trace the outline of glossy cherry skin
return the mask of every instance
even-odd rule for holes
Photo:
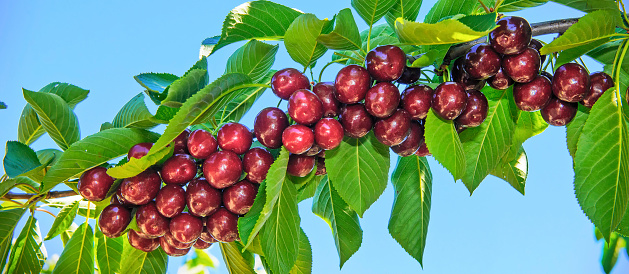
[[[553,97],[545,107],[541,111],[542,118],[549,124],[555,126],[563,126],[569,123],[575,117],[577,112],[578,104],[573,102],[566,102],[554,97]]]
[[[314,85],[313,90],[312,90],[320,100],[322,104],[323,110],[323,118],[330,118],[338,116],[340,112],[340,105],[341,105],[335,97],[335,92],[334,83],[330,82],[321,82]]]
[[[459,125],[463,127],[475,127],[480,126],[487,116],[488,112],[488,101],[484,94],[477,90],[467,90],[467,101],[465,110],[454,120]]]
[[[142,237],[137,233],[133,230],[129,230],[127,233],[128,241],[131,246],[139,250],[146,252],[150,252],[156,249],[160,246],[160,243],[158,238],[144,238]]]
[[[524,84],[518,83],[514,85],[513,94],[516,105],[520,110],[527,111],[534,111],[542,109],[549,101],[552,96],[552,89],[551,82],[544,76],[539,75],[532,81]]]
[[[374,126],[374,134],[377,139],[383,144],[388,146],[392,146],[400,144],[410,133],[410,127],[411,117],[406,111],[402,109],[398,109],[394,114],[387,118],[381,119],[376,122]]]
[[[333,149],[339,146],[343,139],[344,133],[343,127],[340,122],[334,119],[330,118],[324,118],[317,123],[314,128],[314,132],[315,140],[316,144],[321,148],[327,150]]]
[[[502,67],[501,67],[497,74],[489,78],[487,82],[489,85],[495,89],[501,90],[505,90],[506,89],[514,83],[514,82],[510,77],[506,75]]]
[[[410,133],[406,139],[401,143],[390,148],[397,154],[403,157],[406,157],[414,154],[418,150],[420,145],[424,142],[424,127],[416,121],[412,121],[410,127]]]
[[[430,110],[432,103],[432,98],[434,91],[433,89],[426,85],[414,85],[406,88],[403,92],[401,96],[401,107],[408,112],[412,119],[417,120],[425,119],[429,110]]]
[[[518,54],[528,47],[531,41],[532,31],[529,23],[524,18],[513,16],[506,16],[497,21],[498,27],[489,33],[489,42],[495,51],[501,54],[509,55]]]
[[[164,238],[165,237],[160,237],[162,238],[159,238],[161,248],[168,256],[175,257],[185,256],[189,251],[190,247],[182,249],[178,249],[169,244]]]
[[[341,110],[340,114],[339,119],[342,125],[346,136],[353,138],[360,138],[366,135],[371,129],[373,125],[373,118],[366,110],[363,104],[358,103],[358,104],[345,105]]]
[[[365,59],[365,66],[372,77],[378,81],[382,82],[389,81],[394,81],[401,77],[406,66],[406,55],[399,47],[391,45],[386,45],[382,46],[379,46],[371,50],[367,55]]]
[[[247,180],[243,180],[225,189],[223,193],[223,202],[226,209],[233,213],[237,215],[243,215],[247,213],[250,209],[254,201],[258,191],[258,187]]]
[[[104,235],[110,238],[115,238],[119,237],[126,228],[132,219],[130,210],[122,205],[109,205],[103,209],[99,217],[98,224],[101,231]]]
[[[155,198],[161,186],[161,179],[158,173],[150,168],[133,177],[124,179],[120,186],[120,193],[123,199],[128,202],[135,205],[144,205]]]
[[[253,148],[246,152],[242,161],[244,170],[247,174],[246,179],[254,183],[261,183],[266,177],[269,169],[271,165],[274,161],[273,157],[269,151],[263,148]]]
[[[186,129],[181,133],[173,140],[174,144],[174,154],[186,154],[188,153],[187,148],[187,140],[190,134],[191,133],[189,129]]]
[[[209,248],[212,244],[213,243],[208,243],[200,239],[199,239],[194,243],[193,247],[196,249],[201,250]]]
[[[501,67],[501,56],[493,50],[492,47],[486,44],[477,44],[472,47],[465,56],[463,65],[465,70],[472,79],[483,80],[495,75]]]
[[[288,104],[288,113],[291,118],[296,122],[300,124],[307,125],[311,125],[317,122],[323,115],[323,106],[321,101],[312,91],[301,89],[294,92],[289,99]]]
[[[454,61],[453,68],[452,67],[451,75],[452,81],[456,82],[462,85],[466,89],[481,89],[485,85],[485,81],[481,80],[473,79],[465,70],[464,66],[465,58],[461,57]]]
[[[115,180],[115,179],[110,176],[106,173],[107,169],[103,167],[94,167],[89,170],[84,172],[80,177],[77,185],[79,192],[83,197],[89,201],[100,201],[106,198],[108,192]]]
[[[287,169],[287,173],[294,176],[299,177],[304,177],[310,173],[313,169],[315,164],[316,157],[314,156],[301,155],[295,154],[290,154]]]
[[[418,81],[421,75],[421,68],[416,68],[406,66],[401,76],[395,81],[402,84],[410,84],[414,83]]]
[[[467,95],[463,87],[459,84],[452,82],[443,82],[435,90],[432,100],[432,107],[436,114],[437,114],[444,119],[449,120],[453,120],[461,114],[466,107],[467,99]]]
[[[220,208],[222,201],[222,195],[221,191],[214,188],[209,184],[205,178],[200,177],[191,181],[188,185],[186,191],[186,203],[188,207],[188,212],[195,216],[202,217],[208,216]]]
[[[607,74],[603,72],[595,72],[590,75],[590,87],[587,92],[585,98],[581,102],[581,104],[587,107],[592,107],[595,103],[607,89],[614,87],[614,82],[612,78]]]
[[[239,240],[239,236],[237,226],[238,216],[230,212],[226,208],[222,208],[207,218],[207,229],[210,234],[217,240],[223,242],[231,242]]]
[[[184,249],[189,248],[194,244],[194,240],[193,242],[185,243],[178,240],[174,238],[170,230],[162,237],[160,237],[160,239],[164,239],[166,243],[174,248],[180,249]]]
[[[289,126],[288,118],[284,112],[278,108],[272,107],[267,107],[261,111],[257,116],[254,123],[254,132],[257,139],[260,143],[266,147],[273,149],[281,147],[282,143],[282,134],[285,128]]]
[[[365,97],[365,103],[364,101],[365,108],[371,115],[377,118],[385,118],[390,116],[397,108],[399,104],[400,100],[400,95],[399,91],[396,86],[388,82],[380,82],[375,85],[369,89]]]
[[[154,238],[160,237],[164,235],[168,229],[169,225],[169,220],[165,217],[160,214],[154,202],[150,202],[147,204],[139,207],[136,213],[136,220],[138,227],[143,234],[149,237]]]
[[[314,135],[313,130],[303,125],[292,125],[285,129],[282,135],[282,142],[285,148],[290,152],[296,154],[301,154],[307,152],[311,148],[314,143]]]
[[[307,77],[297,70],[293,68],[286,68],[276,72],[273,76],[271,80],[271,86],[273,93],[283,100],[288,100],[291,95],[297,90],[302,89],[310,89],[310,82]]]
[[[211,186],[218,189],[222,189],[232,185],[238,181],[242,172],[242,162],[238,156],[233,151],[220,151],[213,154],[204,161],[203,166],[203,172],[204,176],[208,181]]]
[[[251,146],[253,141],[251,131],[245,126],[239,123],[227,123],[220,128],[217,134],[217,138],[219,147],[223,150],[233,151],[235,154],[241,155],[245,153]]]
[[[363,100],[372,83],[371,77],[366,69],[357,65],[350,65],[341,69],[336,76],[334,86],[336,90],[335,97],[340,103],[351,104],[356,103]]]
[[[541,49],[543,46],[541,42],[539,40],[535,39],[531,39],[531,41],[528,46],[530,48],[531,48],[535,49],[538,53],[539,54]],[[540,60],[542,64],[544,63],[546,59],[546,55],[541,55],[540,53]]]
[[[127,160],[131,160],[129,159],[134,158],[138,159],[146,155],[152,147],[154,143],[138,143],[130,148],[127,155]]]
[[[527,48],[520,53],[516,55],[509,55],[505,56],[502,60],[502,67],[505,73],[512,79],[516,82],[523,83],[529,82],[539,74],[540,66],[541,65],[539,53],[535,49]]]
[[[159,191],[155,199],[155,203],[156,207],[160,214],[166,217],[171,218],[181,213],[184,209],[186,205],[186,194],[184,189],[180,185],[170,184],[162,187]]]
[[[199,159],[205,159],[213,153],[217,151],[218,143],[215,137],[209,132],[205,130],[201,129],[197,129],[190,134],[187,141],[187,147],[189,152],[192,157]]]
[[[200,218],[191,215],[187,213],[182,213],[172,218],[169,225],[170,231],[174,239],[184,243],[189,243],[194,241],[199,238],[200,235],[203,230],[203,224]]]
[[[197,172],[197,165],[194,160],[190,155],[186,154],[175,154],[164,163],[160,172],[163,181],[168,184],[184,184],[190,181],[196,176]]]
[[[552,82],[552,87],[554,95],[561,100],[568,102],[578,102],[584,99],[586,94],[587,94],[590,86],[590,82],[589,75],[586,69],[580,65],[575,63],[566,63],[558,68],[555,72]]]

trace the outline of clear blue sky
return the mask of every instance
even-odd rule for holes
[[[163,1],[66,1],[62,3],[55,1],[0,1],[0,100],[8,105],[8,110],[0,110],[2,124],[0,143],[17,139],[17,122],[25,101],[22,97],[21,88],[36,90],[53,81],[67,82],[91,90],[89,97],[74,109],[80,120],[82,137],[95,133],[103,122],[111,121],[119,109],[130,99],[143,90],[132,77],[142,72],[168,72],[180,75],[198,59],[199,45],[204,38],[220,34],[222,22],[229,10],[241,3],[236,1],[178,1],[177,5]],[[565,128],[550,128],[524,145],[530,161],[525,198],[506,183],[493,177],[486,179],[471,197],[463,184],[454,182],[446,170],[430,157],[430,162],[434,177],[431,215],[423,269],[388,235],[387,224],[394,194],[391,185],[360,221],[364,232],[362,247],[344,266],[344,273],[603,273],[599,262],[602,243],[595,240],[592,226],[579,207],[574,195],[572,163],[565,144]],[[313,269],[314,273],[337,273],[339,262],[331,233],[326,223],[311,213],[311,200],[305,200],[300,206],[302,225],[312,244],[314,256]],[[350,6],[350,0],[340,1],[277,1],[294,8],[315,14],[320,18],[331,17],[340,10]],[[549,2],[540,7],[516,13],[532,22],[544,21],[560,17],[579,17],[582,13]],[[210,58],[209,76],[214,79],[222,74],[227,57],[241,44],[227,46]],[[251,127],[257,111],[278,101],[269,91],[241,121]],[[281,45],[274,68],[297,67]],[[627,255],[622,253],[614,273],[629,273]],[[45,235],[52,222],[51,217],[40,212],[36,214]],[[59,238],[45,243],[49,256],[61,252]],[[45,136],[31,146],[36,150],[55,146],[49,137]],[[176,273],[182,259],[170,259],[168,273]],[[425,0],[419,16],[420,21],[435,1]],[[324,79],[331,81],[340,66],[334,66],[324,74]],[[594,71],[603,68],[588,59],[589,70]],[[210,250],[219,259],[220,252],[217,245]],[[360,29],[367,28],[355,13]],[[227,273],[222,262],[218,273]],[[330,60],[329,53],[320,60]],[[151,102],[147,100],[150,109],[155,110]],[[543,37],[548,42],[553,37]]]

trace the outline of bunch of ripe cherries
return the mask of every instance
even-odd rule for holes
[[[513,94],[517,107],[525,111],[541,110],[542,117],[550,124],[558,126],[565,125],[575,117],[578,101],[590,108],[603,92],[614,85],[611,77],[601,72],[589,74],[582,66],[574,63],[563,64],[553,76],[539,69],[545,58],[538,53],[542,43],[531,39],[531,26],[521,17],[504,17],[497,22],[498,27],[489,34],[489,44],[474,45],[465,56],[456,60],[452,69],[452,81],[439,84],[434,90],[426,85],[411,85],[420,79],[421,68],[407,67],[406,55],[399,47],[390,45],[376,47],[366,55],[365,66],[349,65],[339,71],[334,82],[322,82],[311,86],[309,79],[296,69],[288,68],[279,71],[272,77],[272,92],[288,102],[287,113],[276,107],[265,108],[256,116],[253,132],[240,123],[226,123],[218,130],[216,136],[206,130],[184,131],[175,139],[173,156],[162,163],[148,169],[136,176],[122,180],[110,203],[99,215],[98,226],[106,237],[119,237],[126,231],[134,211],[138,230],[129,229],[126,235],[131,246],[147,253],[161,247],[169,256],[184,256],[192,247],[203,250],[216,241],[229,242],[240,239],[237,228],[238,218],[248,212],[254,201],[259,185],[266,177],[274,158],[268,149],[277,149],[283,146],[290,152],[287,174],[304,178],[316,168],[316,174],[325,174],[325,151],[339,147],[344,137],[362,138],[372,130],[377,140],[401,156],[431,155],[424,141],[424,121],[431,108],[443,119],[454,121],[459,131],[482,124],[488,113],[488,101],[480,89],[487,83],[494,88],[503,90],[514,84]],[[94,167],[81,175],[78,185],[79,193],[88,201],[102,201],[116,180],[107,174],[105,167]],[[130,148],[127,158],[142,158],[151,149],[152,143],[139,143]],[[394,82],[408,85],[401,94]],[[252,147],[254,137],[265,147]]]

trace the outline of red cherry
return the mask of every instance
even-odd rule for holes
[[[156,249],[160,246],[158,238],[153,238],[149,239],[141,237],[140,235],[133,230],[131,230],[127,233],[128,239],[128,241],[131,246],[139,250],[146,252],[150,252]]]
[[[187,144],[188,151],[189,151],[191,156],[198,159],[205,159],[213,153],[217,151],[218,143],[214,136],[209,132],[205,130],[201,129],[197,129],[191,133],[188,139]]]
[[[187,140],[190,134],[190,129],[186,129],[181,133],[173,140],[174,144],[174,154],[186,154],[188,153],[187,148]]]
[[[95,167],[85,172],[80,176],[77,187],[81,196],[82,196],[89,201],[100,201],[106,198],[107,194],[109,190],[113,184],[115,179],[110,176],[106,173],[107,169],[103,167]]]
[[[365,107],[367,111],[373,116],[377,118],[385,118],[391,115],[395,111],[399,104],[400,100],[400,95],[399,91],[396,86],[388,82],[380,82],[375,85],[369,89],[365,97]]]
[[[239,240],[238,227],[237,229],[238,217],[224,208],[222,208],[207,218],[207,230],[209,231],[213,238],[222,242],[231,242]]]
[[[295,154],[290,154],[287,169],[287,173],[294,176],[299,177],[304,177],[310,173],[313,169],[315,164],[315,156],[311,156]]]
[[[341,69],[338,73],[336,77],[334,86],[336,90],[335,98],[341,103],[350,104],[357,103],[363,100],[368,90],[371,86],[371,77],[366,69],[357,65],[350,65]]]
[[[189,251],[190,247],[183,249],[178,249],[169,244],[163,237],[160,238],[160,245],[162,249],[168,256],[175,257],[185,256]]]
[[[391,149],[397,154],[403,157],[406,157],[414,154],[418,150],[420,146],[424,141],[424,127],[416,121],[412,121],[410,128],[410,133],[404,141],[398,145],[392,146]]]
[[[390,45],[385,45],[383,46],[379,46],[371,50],[367,55],[365,59],[365,66],[372,77],[378,81],[384,82],[385,81],[394,81],[401,77],[406,66],[406,56],[403,50],[396,46]]]
[[[430,110],[432,103],[433,89],[428,86],[424,85],[417,85],[415,86],[411,86],[406,88],[402,94],[401,99],[401,107],[405,110],[411,115],[412,119],[418,120],[425,119],[429,110]]]
[[[169,224],[169,220],[165,217],[160,214],[154,202],[150,202],[147,204],[139,207],[136,213],[136,220],[138,227],[142,233],[148,237],[153,238],[161,237],[165,234],[168,229]]]
[[[156,207],[160,214],[166,217],[171,218],[181,213],[184,209],[186,205],[186,197],[185,190],[179,185],[173,184],[169,184],[161,188],[156,197],[155,200]]]
[[[330,117],[336,117],[340,112],[340,104],[334,96],[335,92],[334,83],[328,82],[322,82],[315,84],[312,91],[313,91],[321,101],[323,109],[323,118]]]
[[[188,243],[193,242],[198,239],[200,235],[203,230],[203,224],[200,218],[191,215],[187,213],[182,213],[172,218],[169,225],[170,231],[174,239],[184,243]]]
[[[288,151],[295,154],[300,154],[304,153],[310,149],[314,143],[314,135],[313,131],[309,128],[303,125],[292,125],[285,129],[282,135],[282,142]]]
[[[261,183],[266,177],[269,169],[271,165],[274,161],[274,159],[270,152],[263,148],[252,148],[244,155],[243,160],[243,169],[247,174],[246,179],[254,183]]]
[[[164,163],[160,172],[163,181],[168,184],[184,184],[191,180],[196,176],[197,172],[197,165],[191,156],[187,154],[175,154]]]
[[[343,128],[340,122],[334,119],[330,118],[324,118],[317,123],[314,128],[314,133],[316,144],[321,148],[326,150],[330,150],[335,148],[339,146],[343,139],[344,133]]]
[[[247,180],[243,180],[225,189],[223,195],[223,201],[226,209],[235,214],[239,215],[243,215],[247,213],[250,209],[253,204],[259,188]]]
[[[222,203],[222,195],[221,191],[214,188],[209,184],[205,178],[201,177],[193,180],[188,184],[186,191],[186,200],[189,212],[195,216],[204,217],[210,215],[220,207]]]
[[[394,114],[387,118],[379,120],[375,123],[374,128],[374,134],[379,141],[383,144],[388,146],[392,146],[400,144],[410,133],[410,124],[411,120],[410,116],[406,111],[402,109],[398,109]]]
[[[242,163],[238,155],[231,151],[220,151],[211,155],[203,162],[203,172],[204,176],[213,188],[222,189],[234,184],[239,180],[242,173]]]
[[[321,100],[312,92],[305,89],[301,89],[294,92],[289,99],[288,104],[288,112],[290,117],[297,123],[307,125],[311,125],[317,122],[323,115],[323,106]]]
[[[273,76],[271,82],[271,86],[272,90],[276,95],[282,99],[287,100],[296,90],[301,89],[310,89],[310,82],[307,77],[297,70],[293,68],[286,68],[276,72]]]
[[[200,239],[199,239],[194,243],[193,247],[196,249],[200,250],[209,248],[212,244],[213,243],[208,243]]]
[[[223,150],[228,150],[240,155],[244,154],[252,145],[252,135],[250,130],[245,126],[241,124],[237,123],[227,123],[220,128],[217,135],[218,143],[219,147]]]
[[[99,217],[98,225],[102,233],[106,236],[110,238],[118,238],[127,227],[131,220],[131,213],[125,206],[119,205],[109,205],[103,209]]]
[[[282,134],[285,128],[289,126],[288,118],[284,112],[278,108],[272,107],[267,107],[261,111],[257,116],[254,123],[254,133],[259,142],[266,147],[273,149],[280,148],[282,144]]]
[[[339,120],[343,127],[345,133],[348,137],[355,138],[360,138],[364,136],[372,129],[373,123],[373,119],[371,115],[367,112],[363,104],[359,103],[357,104],[347,105],[342,108],[340,113]]]
[[[161,185],[161,178],[157,172],[149,168],[143,172],[133,177],[124,179],[120,186],[120,193],[122,198],[126,201],[135,205],[145,205],[156,197]]]
[[[127,160],[129,160],[132,158],[136,158],[138,159],[146,155],[152,147],[154,143],[139,143],[131,147],[127,155]]]

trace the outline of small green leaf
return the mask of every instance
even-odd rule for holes
[[[507,157],[503,157],[500,162],[491,173],[493,175],[506,181],[515,189],[523,195],[525,194],[525,184],[527,176],[528,170],[528,160],[525,152],[523,147],[520,147],[514,159],[509,162],[506,161]]]
[[[17,141],[8,141],[6,145],[6,153],[3,162],[5,172],[9,178],[14,178],[34,169],[41,166],[41,164],[34,150],[29,147],[29,146]]]
[[[31,215],[25,224],[21,232],[12,247],[8,262],[8,268],[7,273],[39,273],[43,266],[45,261],[45,248],[41,238],[41,234],[37,220]]]
[[[609,42],[592,50],[587,53],[587,55],[607,66],[613,65],[616,54],[622,41],[615,41],[613,42]],[[629,58],[625,58],[622,63],[622,67],[625,71],[629,70]]]
[[[0,102],[0,109],[6,109],[7,107],[6,103],[5,103],[1,101]]]
[[[123,249],[123,243],[124,239],[123,237],[113,238],[106,237],[98,228],[96,234],[96,258],[98,265],[99,272],[102,274],[114,274],[119,272],[120,266],[120,262],[122,257]]]
[[[253,82],[260,82],[266,78],[269,71],[275,60],[275,57],[279,47],[278,45],[271,45],[255,40],[251,40],[237,50],[228,58],[225,73],[241,73],[249,76]]]
[[[299,248],[296,261],[294,265],[289,273],[292,274],[310,274],[312,271],[312,249],[308,238],[303,229],[300,229],[299,240]]]
[[[406,20],[412,21],[416,21],[417,19],[422,2],[422,0],[397,0],[390,10],[389,10],[385,16],[387,22],[393,29],[395,26],[395,20],[400,17]]]
[[[321,175],[316,175],[309,181],[307,182],[298,189],[298,201],[299,203],[307,199],[314,197],[318,184],[322,181],[325,176]],[[315,168],[315,174],[316,174],[316,166]]]
[[[123,247],[122,258],[120,264],[120,273],[131,274],[147,273],[164,274],[166,273],[168,264],[168,257],[164,251],[160,248],[148,253],[134,248],[128,242],[123,240],[124,248]]]
[[[170,85],[166,88],[167,96],[161,103],[166,106],[174,108],[180,107],[185,101],[207,85],[207,70],[203,69],[193,68],[193,69],[180,78],[176,80]]]
[[[6,180],[0,183],[0,197],[3,196],[15,187],[19,187],[22,190],[28,193],[33,193],[33,189],[37,190],[40,184],[27,177],[20,176],[15,178]],[[29,186],[31,187],[24,187]]]
[[[559,37],[540,49],[540,54],[544,55],[573,48],[595,42],[602,39],[608,38],[616,33],[615,28],[619,23],[618,17],[619,17],[618,11],[598,10],[585,15],[569,28]]]
[[[172,108],[164,105],[160,105],[157,110],[155,115],[153,116],[152,120],[157,123],[161,123],[166,124],[175,116],[179,109],[180,108]]]
[[[29,104],[36,112],[43,127],[49,134],[54,141],[64,150],[65,150],[73,143],[80,139],[80,134],[78,120],[71,107],[66,103],[62,97],[52,93],[46,93],[32,92],[24,89],[23,92],[24,97]]]
[[[616,264],[619,254],[622,248],[626,247],[626,243],[623,237],[615,233],[612,233],[609,243],[604,243],[602,249],[601,265],[605,273],[609,274],[612,270]]]
[[[55,219],[49,231],[44,240],[50,240],[59,235],[70,227],[76,216],[79,206],[79,202],[78,200],[73,203],[62,208]]]
[[[350,9],[348,8],[339,11],[335,20],[336,24],[333,31],[327,34],[321,34],[317,39],[317,41],[329,49],[338,50],[357,50],[361,48],[362,42],[358,28]]]
[[[120,128],[135,128],[150,129],[158,125],[156,123],[152,122],[151,119],[153,116],[148,109],[144,101],[144,93],[139,93],[128,102],[124,105],[114,118],[112,123],[113,127]]]
[[[387,14],[392,7],[396,4],[396,0],[375,0],[377,1],[369,0],[352,0],[351,3],[352,6],[363,20],[365,21],[368,26],[372,26],[386,14]]]
[[[315,63],[327,50],[325,46],[317,41],[317,37],[323,33],[328,33],[332,30],[333,20],[331,21],[327,19],[319,20],[315,15],[307,13],[309,14],[303,14],[295,19],[286,31],[286,35],[284,39],[284,44],[288,52],[292,59],[305,67],[309,67]]]
[[[95,270],[94,267],[94,234],[90,225],[86,222],[84,223],[75,231],[63,250],[55,267],[52,273],[74,273],[93,274]]]
[[[425,123],[425,141],[434,158],[452,174],[455,181],[462,178],[465,174],[466,170],[466,156],[461,142],[452,121],[444,120],[432,111],[429,111]]]
[[[424,20],[425,23],[433,24],[438,22],[442,20],[442,18],[448,17],[459,14],[465,15],[469,15],[473,13],[475,8],[479,5],[477,0],[438,0],[432,7],[426,16]]]
[[[253,274],[257,273],[253,270],[254,264],[254,256],[252,252],[246,251],[241,251],[244,247],[238,242],[224,242],[219,243],[222,255],[227,269],[230,274]]]
[[[555,2],[587,13],[600,10],[618,10],[618,6],[614,0],[552,0],[552,2]]]
[[[539,6],[544,4],[549,1],[547,0],[503,0],[500,5],[496,8],[497,12],[510,12],[519,11],[527,8]]]
[[[506,156],[506,162],[510,162],[518,157],[520,153],[520,148],[524,142],[533,137],[540,134],[548,128],[548,124],[544,120],[539,111],[533,112],[519,111],[518,109],[517,114],[517,121],[515,127],[512,143],[510,147],[509,151]],[[514,109],[516,108],[515,104],[511,104],[511,108]],[[571,125],[572,123],[568,124]]]
[[[485,31],[494,29],[496,26],[497,13],[488,13],[490,14],[474,15],[470,15],[462,17],[457,20],[466,25],[475,31]]]
[[[212,52],[214,48],[218,43],[219,42],[221,37],[220,35],[215,35],[217,36],[210,37],[203,40],[199,51],[199,56],[200,58],[204,57],[208,57]]]
[[[15,229],[19,221],[22,217],[26,209],[20,208],[13,209],[0,211],[0,272],[4,273],[5,267],[7,262],[6,259],[9,254],[10,248],[12,244],[12,238]]]
[[[144,73],[134,76],[134,79],[143,87],[150,91],[158,93],[162,93],[167,87],[179,78],[178,76],[172,74],[166,73],[156,73],[150,72],[152,73]]]
[[[569,152],[573,159],[574,159],[577,149],[578,140],[581,135],[584,126],[589,116],[590,109],[579,104],[577,114],[573,119],[566,127],[566,134],[567,144]]]
[[[592,42],[575,47],[561,51],[558,57],[555,62],[554,66],[554,70],[555,70],[562,65],[571,62],[576,59],[586,54],[592,50],[610,41],[610,38],[604,38]]]
[[[416,45],[437,45],[461,43],[471,41],[487,35],[495,26],[490,29],[479,31],[473,29],[469,26],[457,20],[451,19],[446,20],[433,24],[412,22],[406,20],[398,19],[396,22],[396,32],[401,42],[405,44]]]

